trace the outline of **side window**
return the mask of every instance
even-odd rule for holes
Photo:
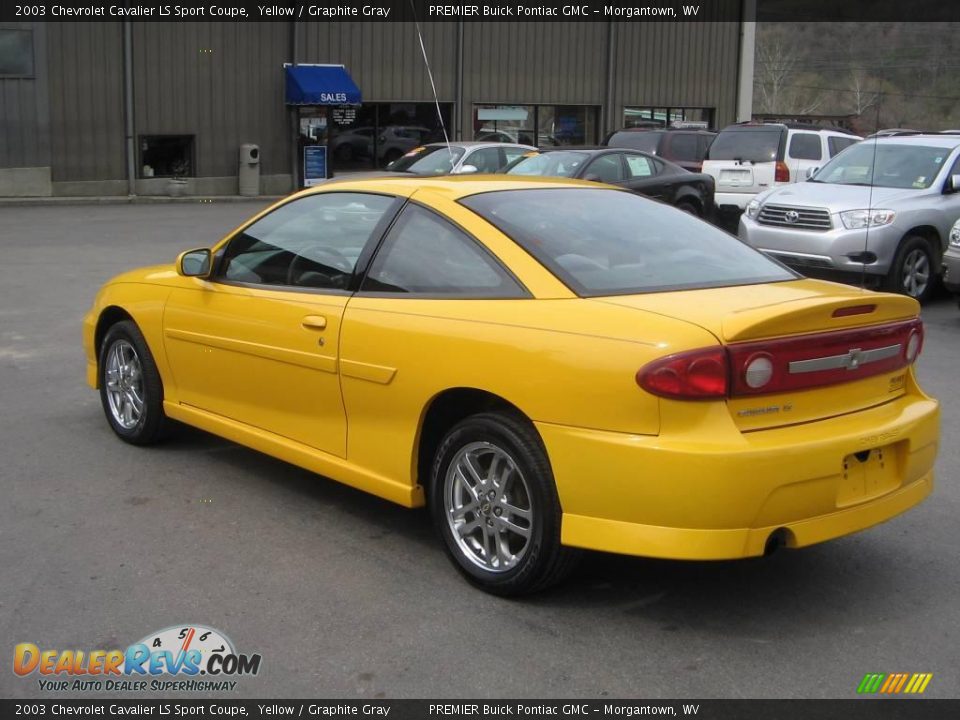
[[[697,136],[690,133],[677,133],[670,136],[671,138],[670,153],[669,157],[676,160],[687,161],[697,161]]]
[[[331,192],[306,197],[287,203],[254,223],[229,241],[219,265],[217,279],[274,286],[286,286],[325,289],[347,289],[360,254],[377,225],[394,201],[392,197],[354,193]]]
[[[506,146],[502,148],[505,155],[505,160],[504,167],[518,158],[531,151],[524,148],[513,146]]]
[[[715,136],[707,135],[700,135],[698,138],[698,154],[697,161],[702,161],[706,156],[711,143]]]
[[[482,148],[471,153],[465,161],[465,163],[477,167],[479,173],[496,173],[500,168],[500,149],[496,147]]]
[[[793,159],[814,160],[820,160],[822,157],[822,149],[820,135],[813,133],[794,133],[790,140],[788,151],[788,155]]]
[[[477,242],[455,226],[432,212],[412,204],[404,209],[385,239],[372,264],[362,287],[362,292],[414,293],[457,297],[515,298],[527,296],[525,291]]]
[[[592,161],[586,169],[583,177],[590,175],[597,176],[601,182],[612,183],[622,182],[624,178],[623,173],[621,154],[607,154],[599,157]]]
[[[834,136],[828,136],[828,148],[829,154],[832,158],[834,156],[851,145],[856,144],[857,139],[853,138]]]
[[[629,179],[641,179],[651,177],[657,174],[658,170],[656,163],[645,156],[627,154],[626,157]]]

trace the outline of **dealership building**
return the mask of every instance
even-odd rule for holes
[[[29,22],[0,24],[0,196],[90,196],[167,194],[174,191],[193,195],[282,194],[324,175],[381,167],[420,144],[444,139],[497,139],[534,145],[593,144],[621,126],[685,124],[716,127],[751,118],[753,70],[752,0],[721,0],[741,22],[504,22],[452,21],[419,23],[436,93],[435,99],[416,24],[408,22]]]

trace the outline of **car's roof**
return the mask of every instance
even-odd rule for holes
[[[960,136],[955,136],[940,134],[916,134],[912,135],[891,135],[869,138],[862,142],[870,143],[875,141],[883,145],[893,144],[911,146],[916,146],[939,147],[953,149],[960,145]]]
[[[490,146],[490,147],[509,146],[515,146],[532,148],[534,147],[523,143],[514,142],[480,141],[482,140],[464,141],[457,141],[452,141],[448,144],[453,147],[472,148]],[[448,143],[442,142],[432,142],[424,145],[423,147],[446,147]]]
[[[399,174],[395,176],[364,177],[355,179],[347,178],[302,191],[300,195],[308,195],[322,192],[326,190],[378,192],[407,197],[419,190],[432,191],[456,199],[476,194],[496,191],[559,188],[603,188],[604,186],[595,182],[553,177],[526,177],[517,180],[517,176],[495,175],[468,175],[420,176]]]

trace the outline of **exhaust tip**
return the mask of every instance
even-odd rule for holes
[[[764,557],[768,557],[781,548],[793,546],[794,542],[793,534],[787,528],[778,528],[769,535],[766,541],[764,549]]]

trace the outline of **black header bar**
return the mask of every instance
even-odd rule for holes
[[[540,720],[547,718],[558,720],[602,720],[658,717],[715,720],[775,719],[780,720],[938,720],[960,717],[960,700],[895,699],[857,700],[541,700],[320,700],[140,699],[88,700],[43,698],[23,700],[0,700],[0,716],[6,719],[67,717],[76,718],[191,718],[250,719],[294,717],[327,720],[334,718],[354,718],[398,720]]]
[[[686,22],[738,21],[742,20],[822,22],[854,21],[859,22],[960,22],[960,3],[955,0],[792,0],[608,0],[471,0],[457,2],[453,0],[157,0],[0,0],[0,22],[61,21],[258,21],[360,21],[373,22],[422,21],[467,21]]]

